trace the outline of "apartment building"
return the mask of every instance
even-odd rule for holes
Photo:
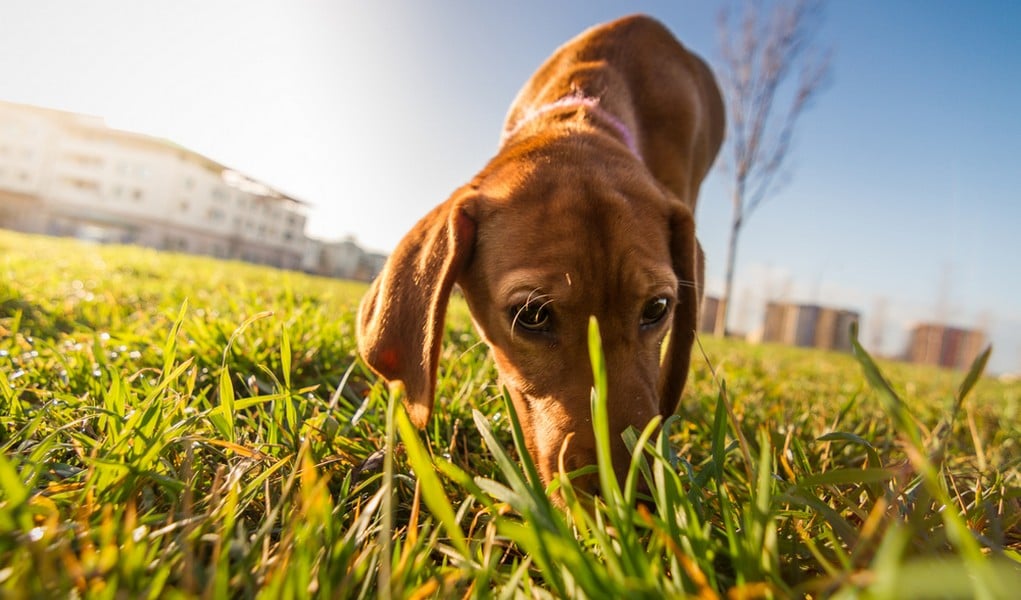
[[[936,323],[922,323],[913,327],[910,333],[908,345],[905,354],[905,359],[912,362],[950,368],[967,369],[982,350],[986,342],[985,335],[982,331],[953,327]]]
[[[97,241],[135,244],[155,248],[240,260],[290,269],[300,269],[306,247],[304,203],[199,154],[162,139],[109,128],[100,118],[0,102],[0,227]]]
[[[851,344],[849,332],[851,323],[860,321],[860,314],[853,311],[816,305],[769,302],[766,307],[762,337],[762,341],[839,351],[851,351]]]

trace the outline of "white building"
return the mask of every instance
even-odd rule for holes
[[[385,255],[367,252],[356,243],[351,237],[339,241],[329,242],[308,238],[301,267],[307,272],[324,276],[366,281],[374,279],[382,269],[386,259]]]
[[[109,128],[99,118],[0,102],[0,227],[107,242],[128,243],[169,250],[242,260],[291,269],[301,268],[306,245],[304,204],[203,156],[164,140]]]

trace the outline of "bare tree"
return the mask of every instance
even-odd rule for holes
[[[727,100],[730,130],[726,163],[732,182],[733,213],[729,237],[722,308],[717,313],[715,335],[725,335],[734,278],[738,238],[749,217],[773,190],[791,147],[795,125],[812,98],[822,89],[829,76],[829,52],[819,52],[812,42],[821,21],[821,4],[816,0],[788,0],[775,2],[769,11],[763,11],[762,1],[748,1],[740,16],[725,8],[720,13],[718,22],[722,64],[717,74]],[[796,72],[796,81],[787,81]]]

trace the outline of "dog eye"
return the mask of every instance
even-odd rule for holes
[[[544,304],[536,303],[522,305],[512,309],[512,327],[517,324],[526,330],[534,332],[546,332],[550,330],[552,319],[550,312]]]
[[[640,326],[647,327],[653,325],[661,321],[668,311],[669,307],[669,299],[662,297],[657,297],[648,301],[643,308],[640,321]]]

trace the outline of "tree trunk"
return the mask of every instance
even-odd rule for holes
[[[725,337],[728,332],[727,326],[733,292],[733,288],[738,238],[743,222],[743,199],[744,182],[740,180],[735,187],[733,199],[734,213],[732,219],[728,243],[724,288],[714,324],[714,335],[718,337]]]

